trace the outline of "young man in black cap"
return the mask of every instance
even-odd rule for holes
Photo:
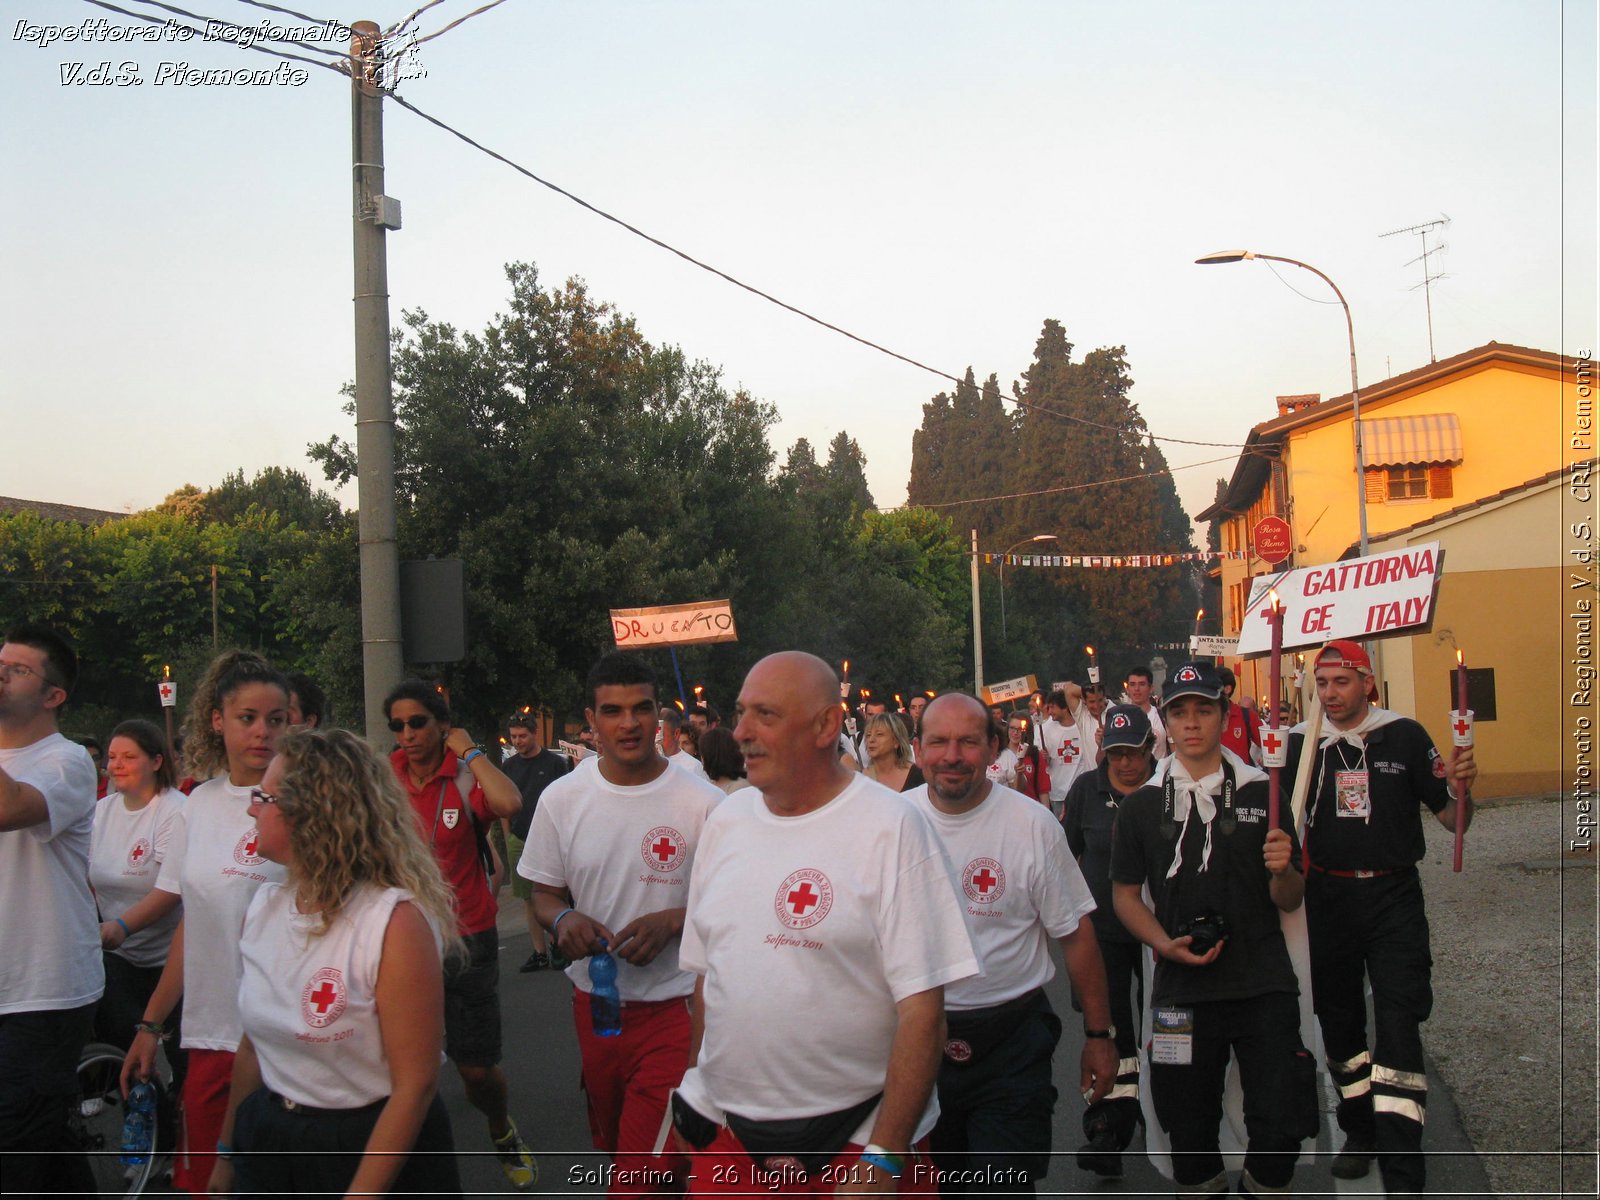
[[[1370,659],[1359,643],[1337,639],[1317,653],[1313,672],[1327,722],[1317,748],[1306,834],[1308,872],[1306,898],[1314,1002],[1333,1078],[1342,1093],[1337,1117],[1347,1139],[1331,1170],[1338,1179],[1365,1177],[1375,1156],[1389,1194],[1423,1191],[1426,1163],[1420,1151],[1427,1085],[1419,1028],[1431,1011],[1431,957],[1418,863],[1425,851],[1420,808],[1425,804],[1448,831],[1472,818],[1470,788],[1478,773],[1471,747],[1457,748],[1447,763],[1419,723],[1379,707]],[[1363,977],[1370,979],[1376,1028],[1376,1047],[1368,1052]],[[1304,749],[1304,732],[1289,736],[1287,778],[1293,778]]]
[[[1140,1118],[1138,1045],[1142,1007],[1142,957],[1139,941],[1119,921],[1113,909],[1111,870],[1113,832],[1122,801],[1146,783],[1153,773],[1153,730],[1143,711],[1132,705],[1118,705],[1106,712],[1102,736],[1103,760],[1097,768],[1079,776],[1066,795],[1064,826],[1069,849],[1077,859],[1097,905],[1091,918],[1105,965],[1118,1061],[1117,1081],[1104,1099],[1089,1106],[1082,1121],[1089,1143],[1077,1153],[1078,1167],[1106,1177],[1120,1177],[1123,1172],[1121,1153],[1131,1141]]]
[[[1220,746],[1226,703],[1213,665],[1193,661],[1179,666],[1168,679],[1163,714],[1173,749],[1149,783],[1122,802],[1116,826],[1111,870],[1115,911],[1125,927],[1157,955],[1152,994],[1151,1089],[1157,1118],[1171,1140],[1174,1178],[1181,1195],[1217,1195],[1229,1187],[1218,1145],[1225,1075],[1231,1053],[1239,1063],[1248,1143],[1241,1189],[1246,1195],[1283,1191],[1290,1183],[1301,1140],[1317,1130],[1315,1064],[1300,1042],[1297,981],[1280,927],[1279,912],[1297,909],[1304,892],[1288,804],[1280,812],[1280,828],[1268,829],[1268,777]],[[1142,886],[1149,886],[1154,912],[1141,899]]]

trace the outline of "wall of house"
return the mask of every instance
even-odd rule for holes
[[[1452,497],[1368,504],[1369,538],[1426,520],[1442,512],[1531,479],[1562,466],[1563,426],[1562,383],[1556,372],[1497,362],[1434,383],[1422,385],[1363,410],[1363,421],[1455,412],[1460,426],[1463,460],[1454,468]],[[1291,520],[1297,544],[1307,547],[1295,560],[1298,566],[1335,561],[1359,536],[1352,425],[1349,412],[1289,434],[1286,456],[1290,476]]]

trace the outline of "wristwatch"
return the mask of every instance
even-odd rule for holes
[[[1092,1039],[1114,1039],[1116,1035],[1116,1027],[1113,1025],[1104,1030],[1099,1030],[1085,1029],[1084,1034],[1085,1038]]]

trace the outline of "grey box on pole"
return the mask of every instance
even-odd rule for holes
[[[400,562],[400,602],[404,660],[411,664],[457,662],[465,658],[467,643],[466,614],[466,588],[463,561],[431,559]]]

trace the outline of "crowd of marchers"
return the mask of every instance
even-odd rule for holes
[[[1416,721],[1378,707],[1371,661],[1358,643],[1333,641],[1310,659],[1324,724],[1290,732],[1287,777],[1311,772],[1305,812],[1270,803],[1257,712],[1232,698],[1233,676],[1206,661],[1179,664],[1155,698],[1147,669],[1128,671],[1113,702],[1099,682],[1065,684],[1010,711],[956,691],[851,708],[830,665],[798,650],[756,662],[729,713],[666,704],[642,655],[609,653],[588,674],[581,744],[553,751],[540,720],[519,715],[480,746],[433,683],[402,681],[383,702],[394,745],[386,756],[328,723],[316,685],[245,651],[219,655],[193,693],[179,751],[155,725],[132,719],[112,730],[98,764],[57,728],[77,681],[74,647],[47,626],[19,625],[0,644],[0,882],[11,916],[0,925],[0,1147],[8,1189],[94,1192],[79,1126],[77,1061],[91,1037],[123,1049],[122,1087],[160,1081],[156,1148],[172,1151],[172,1184],[194,1195],[460,1194],[456,1133],[438,1093],[442,1061],[452,1065],[512,1189],[534,1189],[539,1166],[510,1111],[502,1063],[498,896],[508,880],[532,938],[523,972],[562,968],[570,981],[584,1105],[612,1195],[1032,1192],[1052,1161],[1053,1057],[1066,1019],[1082,1020],[1080,1170],[1114,1180],[1141,1126],[1183,1196],[1228,1191],[1220,1138],[1229,1063],[1237,1064],[1246,1147],[1240,1192],[1282,1195],[1319,1120],[1315,1062],[1297,998],[1310,989],[1344,1139],[1332,1173],[1357,1179],[1376,1161],[1389,1195],[1421,1192],[1426,1085],[1419,1028],[1431,1010],[1428,936],[1419,876],[1424,807],[1448,828],[1471,821],[1472,750],[1440,752]],[[1071,985],[1073,1016],[1056,1012],[1044,990],[1056,972],[1054,942]]]

